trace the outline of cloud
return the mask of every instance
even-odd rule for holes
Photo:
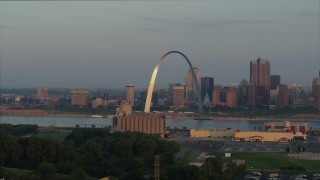
[[[10,29],[14,27],[12,26],[4,25],[0,25],[0,28],[3,29]]]
[[[171,29],[176,28],[180,29],[197,30],[200,28],[210,28],[219,29],[234,28],[235,26],[255,24],[267,24],[272,23],[275,21],[265,20],[232,20],[212,21],[208,21],[200,20],[190,17],[172,19],[168,19],[155,17],[143,17],[145,18],[141,18],[148,23],[148,27],[142,28],[145,30],[149,31],[156,32],[170,28]]]
[[[300,17],[309,18],[320,18],[320,13],[312,12],[305,12],[301,13],[296,13],[295,15]]]

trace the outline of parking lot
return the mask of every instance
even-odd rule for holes
[[[236,142],[231,140],[233,139],[229,138],[197,138],[199,139],[191,138],[186,138],[182,141],[182,146],[185,147],[197,150],[202,152],[219,151],[229,152],[227,151],[237,152],[281,152],[285,151],[286,147],[289,146],[289,143],[269,142]]]
[[[232,141],[230,142],[226,142],[226,144],[223,150],[221,151],[237,151],[242,152],[240,151],[251,152],[281,152],[285,151],[286,147],[289,146],[289,143],[268,142],[236,142]]]

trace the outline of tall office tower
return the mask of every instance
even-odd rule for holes
[[[157,106],[158,104],[158,100],[159,100],[158,96],[158,92],[156,91],[152,93],[152,104],[153,106]]]
[[[38,88],[37,91],[37,99],[44,100],[42,99],[48,98],[48,88]]]
[[[186,93],[185,86],[174,86],[173,89],[173,105],[174,107],[178,107],[183,108],[181,107],[186,107],[187,103],[186,98]]]
[[[212,104],[216,106],[237,107],[237,93],[235,88],[227,87],[226,87],[222,89],[215,89],[213,92],[213,100]]]
[[[126,102],[133,106],[134,106],[134,85],[132,84],[128,84],[126,87]]]
[[[255,84],[251,84],[247,86],[247,105],[251,106],[255,106],[256,104],[256,88]]]
[[[285,84],[279,84],[279,94],[278,107],[283,108],[289,106],[289,99],[288,86]]]
[[[294,84],[290,84],[286,85],[288,86],[288,93],[290,96],[289,100],[290,104],[295,105],[293,106],[298,106],[305,105],[306,103],[306,99],[304,99],[303,94],[304,92],[303,87],[302,85],[297,83],[292,83]]]
[[[270,83],[270,65],[268,60],[258,58],[260,59],[254,60],[253,59],[250,63],[250,84],[255,84],[256,88],[256,100],[255,105],[266,105],[269,97]]]
[[[205,98],[206,94],[208,94],[210,102],[212,102],[212,92],[214,88],[214,78],[212,77],[204,77],[202,78],[201,79],[201,92],[202,100],[204,100],[204,96]]]
[[[275,90],[277,87],[281,82],[281,76],[279,75],[271,75],[270,78],[270,88],[271,90]]]
[[[140,92],[140,97],[141,105],[145,105],[147,94],[147,92],[148,91],[144,90]]]
[[[89,95],[88,91],[78,90],[72,90],[71,93],[71,97],[72,99],[71,104],[73,105],[82,106],[86,106],[88,101],[88,95]]]
[[[194,99],[194,97],[197,97],[197,93],[195,83],[193,79],[193,77],[191,69],[190,68],[186,74],[185,81],[186,85],[188,85],[189,89],[189,97],[193,99],[190,100]],[[194,71],[197,79],[199,83],[199,87],[201,88],[201,80],[202,74],[199,69],[200,68],[194,67]],[[201,89],[200,90],[201,92]]]
[[[239,84],[240,84],[239,91],[239,95],[240,97],[238,98],[239,100],[238,104],[241,105],[246,105],[247,103],[247,87],[249,84],[246,79],[242,79],[244,80],[241,80]]]
[[[313,101],[313,105],[316,107],[320,108],[320,73],[318,78],[314,78],[312,82],[312,95],[314,99]]]

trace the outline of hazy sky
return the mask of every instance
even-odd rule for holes
[[[236,83],[245,78],[249,81],[249,61],[260,57],[269,59],[271,66],[271,74],[281,74],[282,82],[289,83],[297,82],[306,85],[311,85],[311,81],[318,73],[320,64],[319,29],[320,23],[319,6],[319,0],[269,0],[265,1],[249,0],[214,0],[210,1],[110,1],[86,1],[0,2],[0,47],[1,69],[1,87],[44,87],[123,88],[127,83],[132,83],[139,88],[147,88],[155,63],[166,52],[172,50],[178,50],[182,52],[190,59],[192,63],[202,71],[203,76],[215,77],[215,84],[228,85],[232,83]],[[178,55],[173,54],[168,56],[160,68],[156,83],[157,87],[167,88],[169,82],[183,82],[188,67],[183,58]]]

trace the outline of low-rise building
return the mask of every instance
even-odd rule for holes
[[[289,142],[294,141],[294,138],[297,137],[302,137],[305,139],[308,137],[305,135],[299,134],[295,134],[292,132],[278,132],[260,131],[236,131],[235,134],[235,141],[240,141],[259,142]]]
[[[198,129],[190,129],[190,137],[195,138],[212,137],[234,137],[235,135],[235,130],[224,130],[218,131],[214,130]]]

